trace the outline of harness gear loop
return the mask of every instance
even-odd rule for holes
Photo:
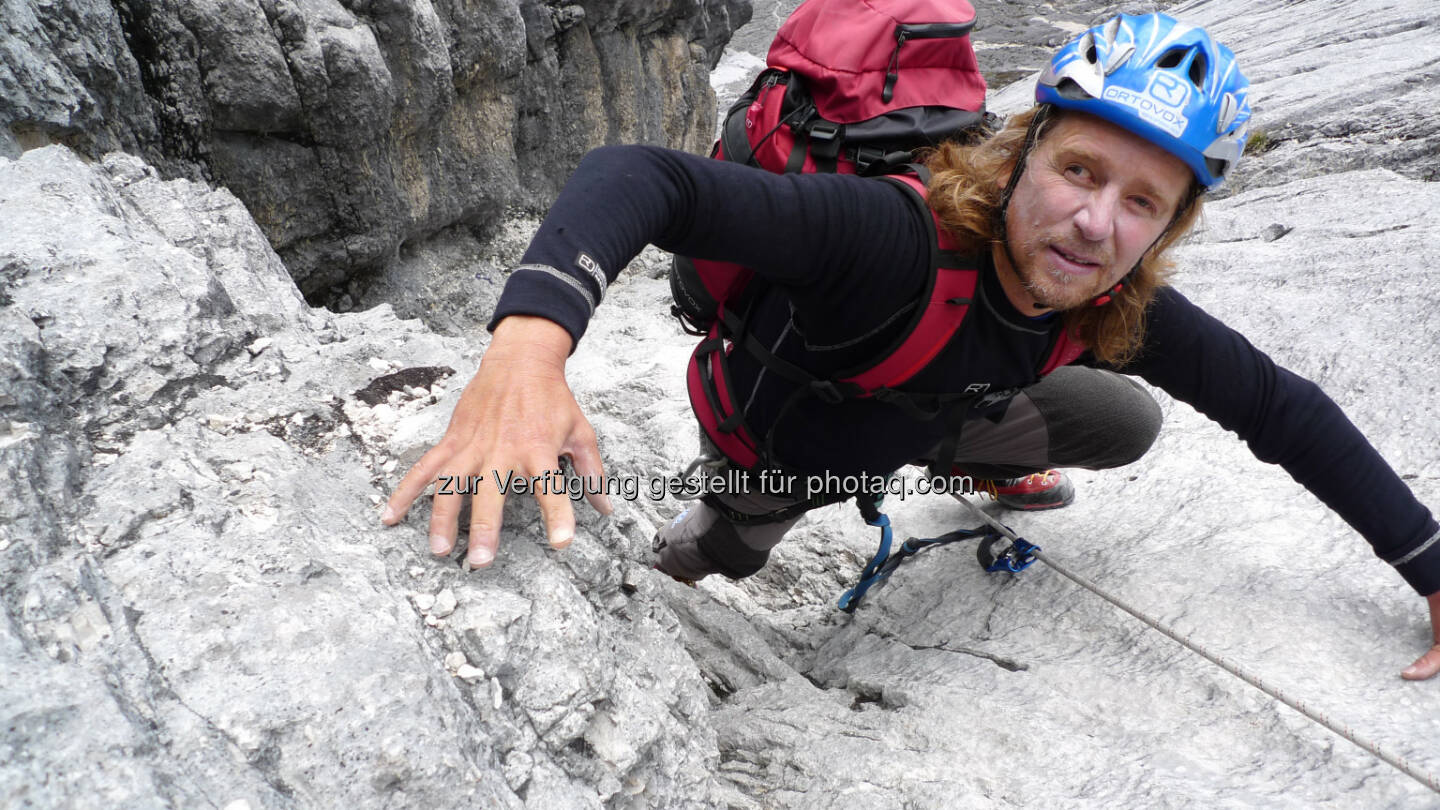
[[[679,476],[679,480],[686,481],[690,479],[702,468],[709,470],[715,470],[725,465],[727,461],[725,457],[716,450],[702,450],[684,469]],[[704,496],[704,487],[696,487],[695,495],[686,491],[674,494],[677,500],[698,500]]]

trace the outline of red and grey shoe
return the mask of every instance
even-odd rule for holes
[[[1021,477],[1006,479],[974,479],[975,492],[985,492],[991,494],[1000,505],[1008,509],[1033,511],[1062,508],[1071,504],[1075,499],[1074,483],[1061,471],[1053,469]]]

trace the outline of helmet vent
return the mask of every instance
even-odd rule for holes
[[[1227,92],[1222,98],[1220,113],[1217,123],[1217,134],[1224,134],[1230,127],[1239,113],[1239,102],[1234,94]]]
[[[1193,60],[1190,65],[1189,76],[1192,82],[1197,88],[1204,89],[1204,82],[1206,75],[1207,64],[1205,54],[1202,52],[1197,51]]]
[[[1056,85],[1055,90],[1057,94],[1066,99],[1077,100],[1083,100],[1091,98],[1090,94],[1085,91],[1074,79],[1068,77],[1063,79]]]
[[[1156,63],[1156,68],[1167,69],[1185,68],[1188,61],[1188,76],[1192,84],[1198,88],[1203,89],[1206,76],[1207,62],[1204,52],[1196,48],[1188,47],[1170,49]]]
[[[1041,107],[1095,114],[1178,157],[1189,167],[1199,187],[1212,188],[1221,183],[1241,159],[1251,119],[1250,84],[1237,65],[1233,52],[1213,39],[1206,31],[1162,13],[1139,15],[1120,14],[1078,33],[1055,53],[1034,87],[1035,100]]]
[[[1163,69],[1172,69],[1178,67],[1182,62],[1188,51],[1182,48],[1176,48],[1167,52],[1157,61],[1156,66]]]

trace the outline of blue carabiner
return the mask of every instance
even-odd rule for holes
[[[994,546],[1008,538],[997,534],[981,543],[976,553],[982,566],[987,572],[1018,573],[1026,569],[1037,560],[1036,554],[1041,548],[1021,538],[1016,538],[1004,552],[996,554]]]

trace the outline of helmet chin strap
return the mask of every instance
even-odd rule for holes
[[[1029,156],[1037,143],[1040,130],[1051,115],[1052,105],[1040,104],[1029,125],[1021,148],[995,214],[995,226],[1005,256],[1013,272],[1018,272],[1018,267],[1010,247],[1008,236],[1008,206],[1022,176]],[[1167,235],[1176,222],[1204,192],[1205,188],[1193,178],[1184,199],[1177,208],[1175,214],[1162,232],[1142,254],[1142,258],[1119,280],[1111,287],[1091,299],[1091,306],[1098,307],[1109,303],[1121,292],[1128,281],[1140,268],[1146,254]],[[1036,302],[1032,306],[1036,309],[1048,309],[1047,305]]]
[[[1094,297],[1091,302],[1091,306],[1098,307],[1107,304],[1112,300],[1114,296],[1120,293],[1129,279],[1136,271],[1139,265],[1137,263],[1136,267],[1132,269],[1114,285],[1109,289]]]
[[[996,210],[994,226],[1004,253],[1013,273],[1018,267],[1009,244],[1008,233],[1008,205],[1022,175],[1029,156],[1038,139],[1039,132],[1050,115],[1052,109],[1051,105],[1046,104],[1039,106],[1027,129],[1023,143],[1006,186],[1003,190],[999,205]],[[1045,308],[1037,303],[1036,308]]]

